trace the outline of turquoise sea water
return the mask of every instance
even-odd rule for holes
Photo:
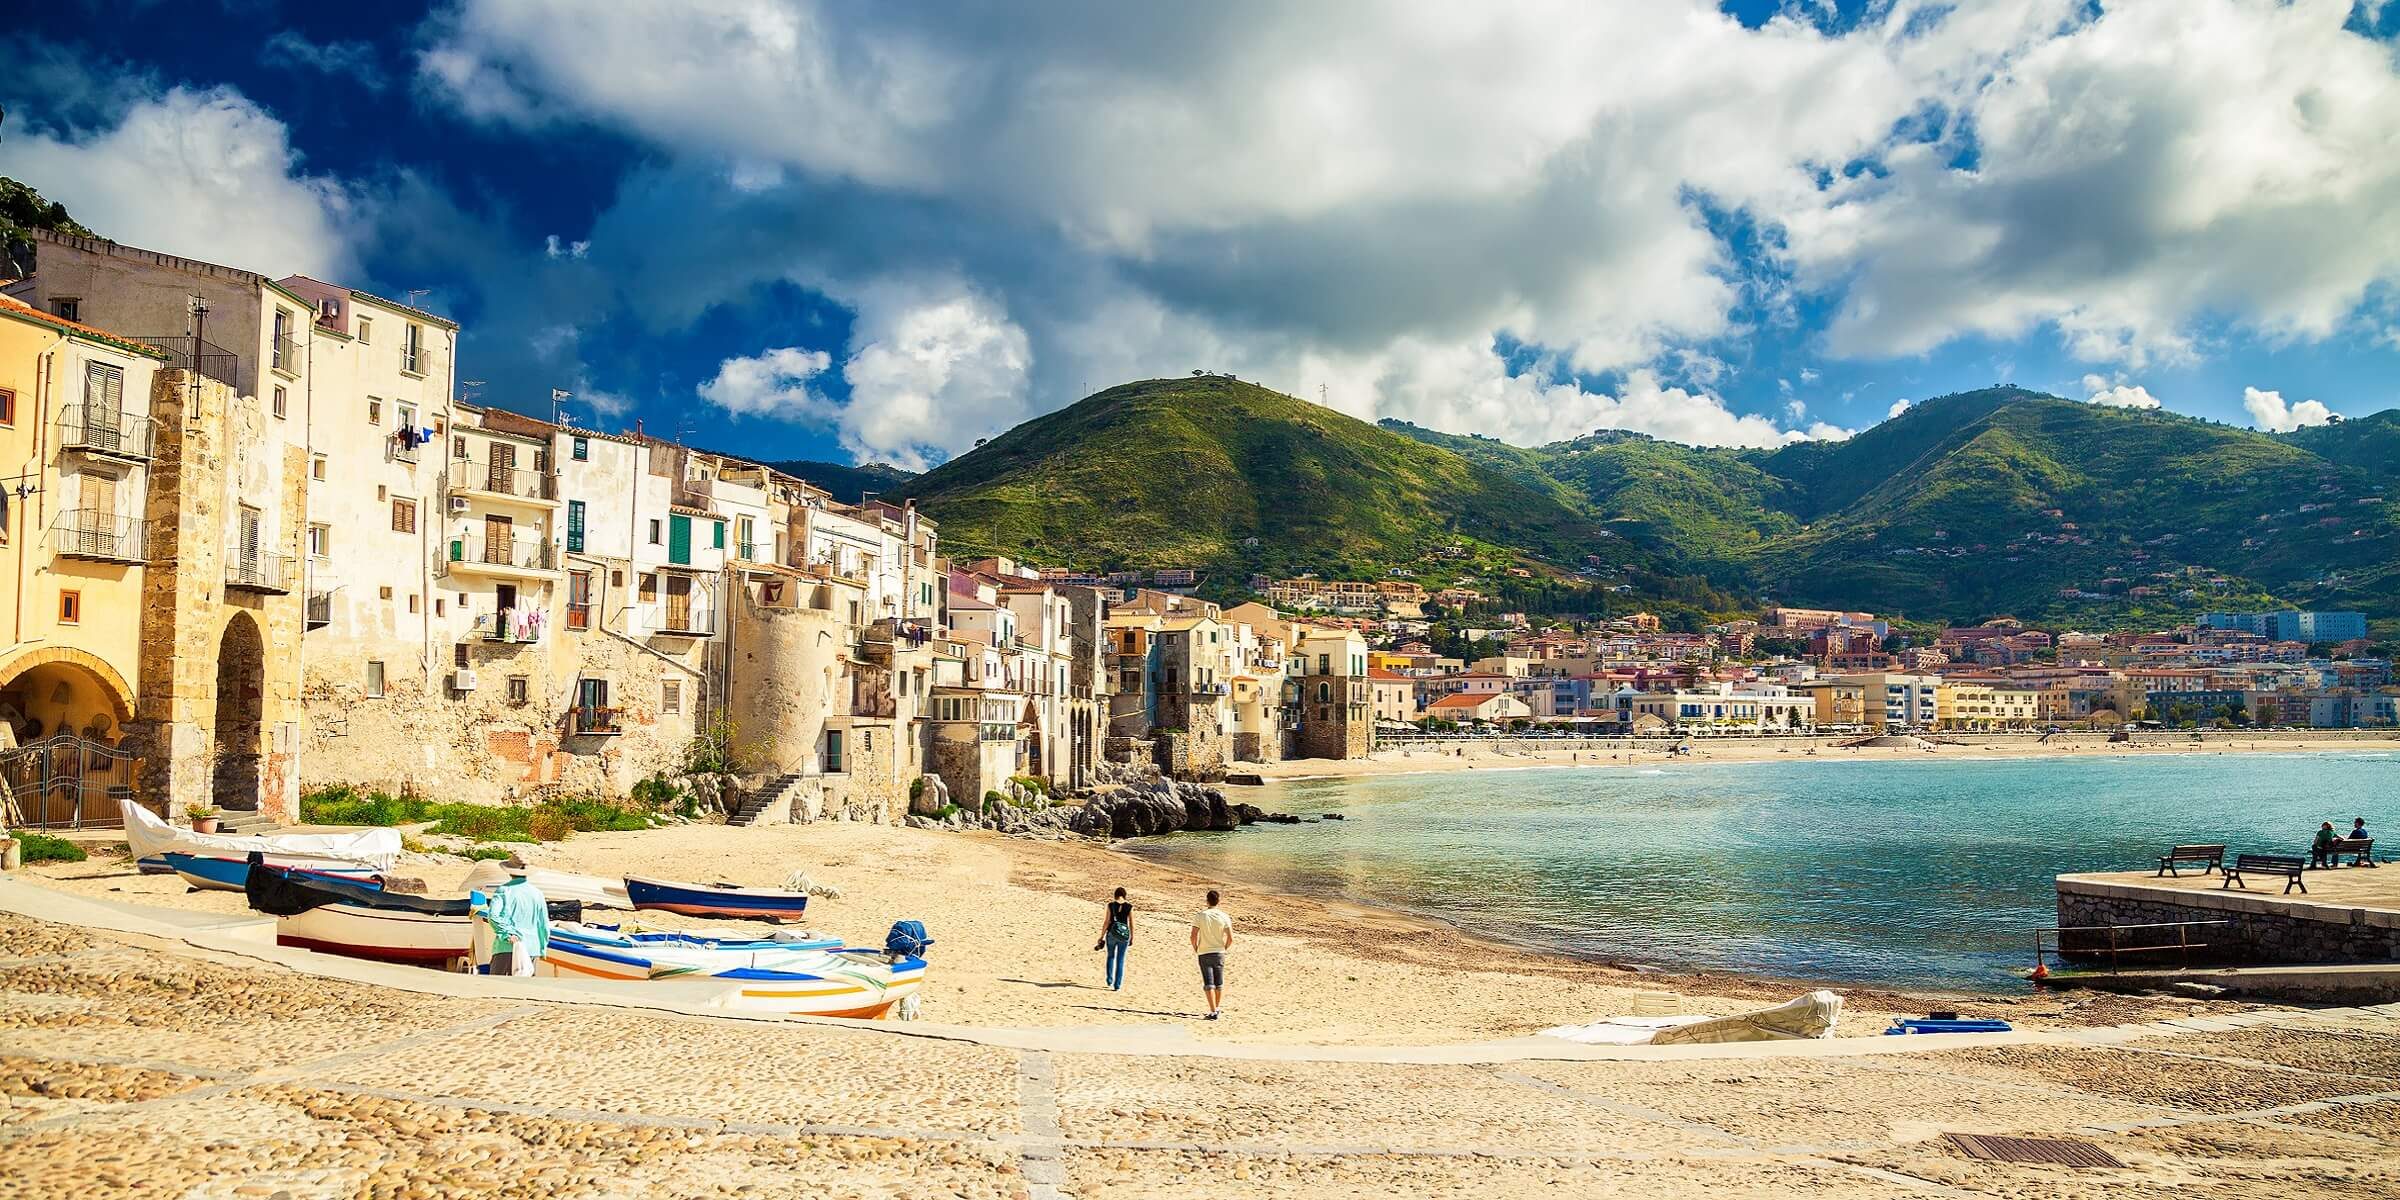
[[[1468,931],[1575,955],[1675,969],[1709,968],[1818,980],[1977,988],[2012,987],[2009,971],[2030,965],[2032,930],[2055,923],[2054,875],[2070,871],[2146,869],[2170,843],[2223,842],[2240,851],[2303,852],[2318,822],[2364,816],[2379,836],[2400,839],[2400,757],[2374,753],[2076,756],[2008,761],[1928,760],[1500,770],[1281,783],[1237,792],[1262,807],[1304,814],[1342,811],[1345,821],[1147,839],[1137,854],[1277,890],[1354,900],[1441,919]]]

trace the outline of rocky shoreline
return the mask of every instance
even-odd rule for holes
[[[1115,777],[1071,800],[1055,801],[1012,784],[1004,801],[988,804],[980,811],[959,808],[942,817],[911,815],[906,824],[923,829],[989,829],[1012,836],[1061,838],[1077,836],[1107,840],[1142,837],[1175,832],[1226,831],[1253,824],[1299,824],[1302,817],[1266,811],[1254,805],[1229,801],[1223,789],[1213,784],[1174,780],[1149,772],[1120,768],[1103,774]]]

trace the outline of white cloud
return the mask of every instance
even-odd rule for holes
[[[1829,186],[1821,209],[1796,213],[1787,226],[1793,258],[1807,283],[1845,297],[1828,337],[1836,352],[1857,356],[1916,354],[1966,333],[2011,338],[2048,323],[2077,358],[2132,367],[2189,362],[2207,351],[2195,330],[2214,316],[2275,339],[2320,339],[2335,331],[2373,286],[2400,278],[2400,80],[2390,48],[2346,29],[2347,0],[2111,0],[2023,42],[2000,73],[1965,80],[1949,94],[1954,132],[1936,142],[1897,145],[1881,156],[1883,169]]]
[[[758,355],[723,360],[715,377],[697,387],[697,394],[707,402],[736,416],[824,422],[838,412],[838,406],[812,385],[831,365],[831,356],[823,351],[789,347],[769,350]]]
[[[1912,405],[1911,401],[1906,398],[1894,401],[1887,411],[1886,420],[1897,418],[1909,409]]]
[[[390,82],[372,44],[362,41],[315,42],[295,30],[285,29],[270,37],[260,48],[260,61],[271,66],[312,70],[326,74],[345,84],[369,91],[382,91]]]
[[[26,181],[65,206],[85,225],[116,241],[278,276],[299,271],[336,279],[355,274],[354,234],[360,202],[347,186],[331,177],[303,174],[285,125],[236,91],[175,89],[130,103],[112,128],[84,136],[36,132],[14,134],[0,146],[0,173]]]
[[[2114,380],[2095,374],[2086,374],[2081,381],[2088,394],[2088,402],[2107,407],[2142,409],[2158,409],[2162,404],[2142,386],[2124,384],[2121,378]]]
[[[2271,432],[2289,432],[2299,428],[2329,424],[2333,415],[2326,405],[2313,399],[2287,404],[2280,392],[2245,387],[2243,405],[2259,429]]]
[[[588,256],[591,245],[590,240],[564,241],[558,234],[547,235],[545,243],[545,257],[552,259],[568,258],[575,259],[582,259]]]
[[[1788,420],[1797,422],[1805,418],[1807,407],[1805,402],[1796,399],[1786,402],[1785,411]]]
[[[950,281],[878,282],[854,299],[856,313],[843,377],[851,392],[838,421],[842,444],[859,457],[917,469],[966,448],[978,437],[1000,432],[1029,414],[1023,406],[1032,356],[1026,335],[994,300]]]

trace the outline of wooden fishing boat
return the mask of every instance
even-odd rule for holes
[[[256,851],[280,857],[329,859],[389,870],[402,850],[397,829],[377,828],[348,833],[308,834],[287,833],[266,835],[200,834],[168,823],[135,802],[119,801],[128,847],[143,870],[154,874],[171,871],[163,856],[170,852],[240,860]]]
[[[695,992],[709,1006],[736,1011],[865,1019],[881,1018],[920,988],[926,964],[920,957],[888,955],[879,949],[842,949],[834,939],[786,942],[720,939],[678,934],[624,934],[608,928],[563,924],[554,927],[548,955],[536,964],[537,975],[622,981],[670,981],[680,989],[713,982],[728,985],[715,993]]]
[[[627,876],[625,880],[626,892],[634,908],[666,911],[695,916],[779,921],[801,919],[809,899],[805,893],[772,889],[688,883]]]
[[[313,877],[264,865],[253,859],[246,888],[251,908],[278,916],[277,944],[369,959],[418,964],[441,963],[470,955],[474,928],[467,898],[431,898],[396,894],[320,876]],[[582,906],[570,900],[549,902],[552,921],[578,921]]]
[[[204,890],[245,891],[249,869],[246,859],[170,851],[159,856],[168,868],[195,888]],[[272,854],[264,857],[267,865],[309,877],[320,877],[381,890],[382,879],[376,868],[366,864],[336,859]]]

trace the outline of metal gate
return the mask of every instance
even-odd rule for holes
[[[0,754],[0,784],[5,784],[7,809],[5,825],[14,828],[66,828],[119,827],[124,823],[118,801],[133,798],[138,757],[124,750],[70,734],[59,734]]]

